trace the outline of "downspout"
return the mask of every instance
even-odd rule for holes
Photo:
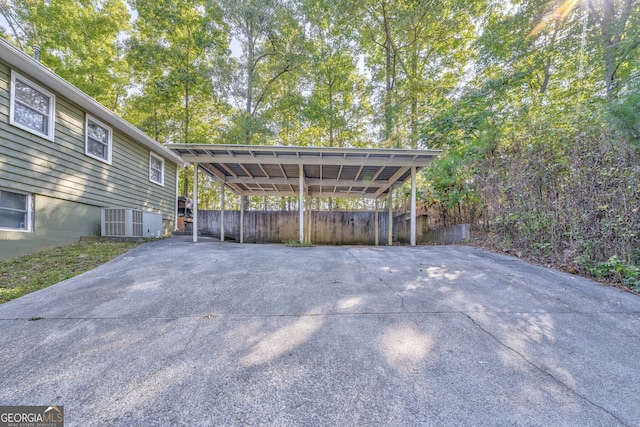
[[[179,184],[178,182],[179,178],[178,165],[176,165],[175,182],[176,182],[175,187],[175,204],[174,219],[174,223],[173,232],[178,231],[178,192]],[[186,205],[185,207],[185,216],[186,214]]]

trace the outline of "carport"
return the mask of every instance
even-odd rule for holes
[[[299,240],[303,243],[305,232],[305,198],[321,197],[367,198],[376,200],[376,220],[378,200],[387,198],[390,218],[392,217],[392,192],[411,179],[410,243],[414,247],[416,243],[416,175],[419,170],[428,166],[441,150],[385,149],[236,145],[209,144],[168,144],[167,148],[178,154],[184,161],[194,165],[194,209],[193,242],[197,242],[197,205],[198,201],[197,174],[200,169],[214,180],[220,183],[221,189],[227,188],[240,196],[275,196],[280,197],[293,196],[299,198]],[[389,221],[388,244],[392,244],[392,221]],[[224,191],[222,191],[221,212],[224,213]],[[240,242],[243,243],[242,219],[240,225]],[[376,227],[375,241],[378,245],[378,228]],[[220,240],[224,240],[224,227],[222,227]],[[245,206],[241,204],[241,219]]]

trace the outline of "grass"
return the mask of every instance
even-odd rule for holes
[[[52,249],[40,251],[32,254],[14,258],[0,262],[0,303],[6,302],[70,278],[92,269],[118,256],[143,243],[142,241],[123,242],[95,241],[86,241]]]
[[[298,240],[287,240],[283,242],[286,246],[293,247],[313,247],[313,243],[309,242],[301,242]]]

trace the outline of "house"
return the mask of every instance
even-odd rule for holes
[[[179,157],[6,41],[0,38],[0,260],[77,241],[81,236],[101,234],[102,207],[129,208],[154,214],[164,233],[171,233],[176,228],[177,208],[177,170],[183,163]]]

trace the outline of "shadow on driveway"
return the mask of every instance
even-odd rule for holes
[[[242,245],[205,239],[195,244],[183,236],[144,245],[90,272],[0,306],[0,405],[65,405],[66,426],[268,425],[295,426],[522,425],[633,426],[640,420],[637,392],[640,388],[640,300],[637,296],[568,274],[531,265],[517,259],[462,246],[293,248],[280,245]]]

